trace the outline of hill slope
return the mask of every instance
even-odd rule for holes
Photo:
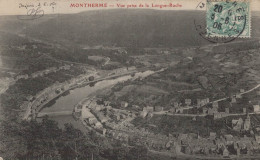
[[[195,46],[203,44],[209,44],[209,41],[203,40],[195,29],[194,24],[194,20],[199,20],[206,15],[204,11],[168,11],[156,10],[126,9],[128,10],[119,9],[117,10],[100,10],[83,12],[76,14],[48,15],[33,21],[25,21],[17,20],[17,16],[4,16],[0,17],[1,26],[0,27],[1,30],[8,30],[14,32],[21,32],[30,36],[48,41],[63,42],[63,44],[70,43],[70,44],[75,43],[87,46],[105,45],[106,46],[133,47],[178,47]],[[253,37],[259,37],[260,32],[256,30],[259,22],[259,17],[256,13],[252,13],[252,33]]]

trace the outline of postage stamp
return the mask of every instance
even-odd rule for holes
[[[248,1],[222,1],[220,0],[214,1],[207,0],[206,17],[206,26],[207,36],[210,37],[220,37],[249,38],[250,36],[251,29],[250,18],[250,2]]]

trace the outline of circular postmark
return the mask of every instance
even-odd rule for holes
[[[250,27],[248,22],[249,16],[249,2],[245,1],[212,1],[208,0],[205,2],[201,2],[197,5],[196,10],[202,10],[204,16],[198,18],[194,20],[195,29],[203,39],[207,40],[213,43],[226,43],[234,40],[239,37],[246,37],[250,36]],[[206,17],[205,15],[206,11]]]

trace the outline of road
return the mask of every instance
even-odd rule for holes
[[[50,116],[55,116],[68,115],[72,115],[72,111],[60,111],[58,112],[42,112],[38,113],[37,117],[43,117],[47,115]]]
[[[168,115],[179,116],[194,117],[198,117],[196,116],[203,117],[209,114],[174,114],[167,111],[161,111],[159,112],[152,112],[155,114],[159,115],[163,115],[167,114]],[[237,95],[243,95],[251,92],[259,88],[260,86],[260,84],[259,84],[254,87],[246,91],[239,94]],[[208,104],[211,104],[215,102],[219,102],[225,100],[226,100],[230,97],[225,97],[223,98],[209,102]],[[236,113],[232,114],[228,114],[228,116],[232,116],[245,115],[245,113]],[[189,107],[185,107],[181,109],[190,109],[194,107],[191,106]],[[256,112],[258,113],[248,113],[251,114],[260,114],[260,112]],[[204,106],[199,106],[202,107]]]
[[[243,95],[251,92],[259,88],[260,86],[260,84],[257,85],[251,89],[246,91],[239,94],[237,95]],[[215,100],[211,102],[208,103],[219,102],[227,99],[230,97],[226,97],[224,98],[220,98],[222,99]]]

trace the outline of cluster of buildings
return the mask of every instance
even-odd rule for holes
[[[143,128],[136,128],[131,122],[131,114],[126,114],[126,110],[117,109],[110,107],[110,102],[106,101],[98,104],[97,101],[86,100],[78,109],[81,113],[81,118],[88,122],[92,127],[102,129],[104,136],[111,137],[129,145],[134,144],[138,144],[143,145],[152,150],[170,152],[174,154],[178,154],[209,155],[209,156],[213,155],[223,157],[250,155],[256,152],[260,151],[260,137],[256,134],[251,134],[251,137],[243,136],[245,137],[234,136],[230,134],[218,135],[214,132],[210,132],[208,137],[201,137],[197,134],[193,133],[189,133],[185,134],[181,133],[172,135],[155,134]],[[202,107],[203,114],[212,115],[216,119],[229,115],[229,108],[225,108],[225,112],[219,112],[219,106],[218,102],[209,102],[208,98],[203,99],[197,99],[196,107]],[[235,131],[239,132],[244,131],[251,131],[251,124],[250,117],[245,107],[243,110],[243,114],[248,114],[245,119],[240,118],[231,120],[231,128]],[[142,117],[153,116],[154,113],[164,111],[164,107],[156,106],[154,107],[148,106],[143,108],[140,114]],[[191,99],[185,99],[183,104],[174,102],[175,111],[180,108],[193,107],[194,105]],[[129,104],[122,100],[120,108],[127,108]],[[260,109],[259,105],[254,105],[254,112],[259,112]],[[112,118],[116,116],[116,119]]]
[[[248,136],[240,137],[234,137],[233,135],[229,134],[224,135],[219,137],[216,137],[216,133],[212,132],[210,132],[210,134],[209,138],[203,138],[197,137],[199,138],[190,137],[190,135],[186,135],[178,140],[177,144],[182,147],[180,151],[186,154],[197,154],[195,153],[209,155],[211,154],[216,155],[222,155],[223,157],[227,157],[231,155],[239,156],[242,154],[247,155],[252,153],[252,152],[260,149],[259,140],[256,139],[259,137],[246,137]]]
[[[250,117],[247,113],[247,117],[244,121],[242,118],[237,119],[233,119],[232,122],[232,126],[233,130],[238,131],[239,131],[239,132],[244,130],[247,131],[250,129],[251,125]]]
[[[69,88],[69,84],[63,84],[56,82],[51,86],[38,93],[38,94],[34,96],[30,95],[27,96],[27,101],[23,101],[25,102],[19,107],[23,110],[27,109],[29,106],[31,110],[31,113],[30,113],[33,119],[36,118],[36,115],[42,107],[49,102],[49,101],[58,96],[61,91],[64,91],[68,89]],[[57,94],[57,89],[60,92],[58,93]]]
[[[104,108],[103,106],[99,105],[95,105],[95,104],[91,102],[93,101],[85,100],[78,104],[77,104],[74,110],[74,115],[78,118],[80,118],[83,122],[84,123],[96,129],[103,129],[103,124],[107,122],[109,119],[107,116],[106,117],[102,111]]]
[[[40,71],[35,72],[30,75],[27,74],[21,75],[16,76],[15,80],[23,79],[34,78],[38,77],[43,76],[50,73],[59,71],[60,70],[69,70],[72,64],[70,65],[66,65],[58,67],[53,67]]]
[[[195,107],[197,107],[198,108],[206,105],[211,102],[209,102],[209,98],[204,98],[206,99],[197,99],[197,103],[196,105],[192,104],[192,100],[190,99],[185,99],[183,103],[174,102],[172,107],[170,108],[169,112],[172,113],[179,113],[181,114],[185,112],[185,110],[188,110]],[[157,106],[151,107],[152,106],[148,106],[143,108],[143,111],[140,112],[141,117],[143,117],[143,118],[147,116],[152,117],[154,112],[161,112],[165,110],[165,108],[161,106]],[[212,113],[215,112],[216,109],[213,109],[208,112]],[[206,114],[205,112],[204,114]]]
[[[132,71],[136,70],[136,67],[134,66],[130,66],[132,67],[123,67],[115,69],[113,69],[111,73],[108,74],[108,76],[119,74],[122,74],[127,72],[128,71]]]
[[[204,107],[203,110],[203,114],[213,115],[215,120],[216,119],[217,119],[225,117],[229,115],[229,109],[230,108],[226,107],[224,112],[219,112],[218,109],[219,111],[219,107],[218,102],[213,102],[212,105],[212,107],[207,107],[209,108]]]
[[[34,78],[41,76],[43,76],[50,73],[54,72],[54,73],[60,70],[69,70],[71,66],[72,65],[74,65],[72,64],[70,65],[66,65],[58,67],[52,67],[45,70],[36,72],[31,74],[31,77]]]
[[[25,102],[19,107],[23,110],[27,109],[29,107],[31,110],[30,116],[31,115],[33,119],[36,118],[37,113],[41,110],[41,108],[51,100],[73,87],[77,86],[78,83],[88,80],[88,78],[86,77],[90,76],[81,75],[81,76],[74,78],[66,82],[62,83],[57,82],[55,83],[51,86],[45,89],[38,93],[34,96],[30,95],[27,96],[27,101],[23,101]],[[29,117],[23,117],[27,119]]]
[[[214,132],[210,132],[208,137],[204,138],[199,136],[198,134],[192,133],[185,134],[181,133],[176,135],[170,135],[172,134],[167,135],[157,134],[152,133],[143,128],[139,129],[133,126],[121,128],[116,128],[113,130],[105,130],[107,131],[102,133],[108,137],[111,137],[125,143],[130,144],[128,145],[135,144],[143,145],[152,150],[163,151],[170,152],[177,155],[181,154],[206,155],[213,155],[223,157],[246,155],[250,155],[254,152],[260,151],[260,136],[250,137],[245,136],[243,137],[236,137],[230,134],[222,135],[224,136],[219,136]]]
[[[90,99],[92,100],[87,99],[85,100],[84,100],[78,104],[76,106],[74,110],[75,112],[74,114],[78,117],[80,117],[82,121],[88,122],[88,124],[96,129],[105,129],[104,125],[109,125],[113,124],[114,121],[119,121],[126,118],[128,112],[126,111],[122,111],[118,109],[114,109],[110,106],[110,102],[109,101],[105,101],[101,103],[98,103],[99,99]],[[126,106],[129,104],[127,103],[122,103],[122,105]],[[101,123],[102,125],[102,126],[100,125]],[[126,113],[121,113],[124,112]]]
[[[185,111],[194,107],[198,108],[207,106],[211,103],[208,97],[203,99],[197,99],[193,103],[191,99],[185,99],[183,103],[174,102],[173,108],[170,109],[170,112],[175,113],[184,113]],[[214,115],[215,115],[214,118],[216,119],[220,118],[225,117],[229,114],[229,107],[225,108],[225,112],[218,112],[218,102],[212,102],[212,106],[211,107],[203,108],[203,114]],[[246,92],[245,91],[244,89],[240,89],[238,93],[233,96],[230,97],[231,104],[232,103],[236,103],[237,101],[237,99],[242,98],[242,93]],[[254,109],[260,111],[260,108],[257,108],[257,106],[255,106]]]

